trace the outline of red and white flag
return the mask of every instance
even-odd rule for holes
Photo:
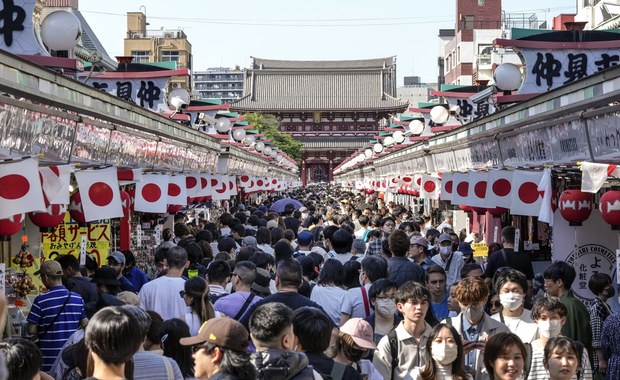
[[[510,211],[512,215],[534,216],[538,217],[542,203],[542,197],[538,189],[538,188],[543,176],[543,171],[530,171],[516,170],[513,171],[512,182],[513,190],[511,196],[511,202]]]
[[[228,176],[229,191],[231,196],[239,195],[238,194],[237,180],[236,176]]]
[[[123,216],[122,202],[121,200],[116,167],[110,167],[105,169],[93,170],[82,170],[75,172],[75,175],[79,189],[83,213],[85,222],[113,218],[119,218]]]
[[[201,190],[201,177],[200,173],[192,173],[185,176],[185,183],[186,193],[188,197],[195,197],[199,190]]]
[[[184,206],[187,205],[186,177],[183,175],[174,175],[169,176],[168,191],[167,193],[168,197],[167,205],[180,205]]]
[[[413,177],[413,179],[410,183],[410,188],[413,190],[420,191],[422,183],[422,174],[415,174]]]
[[[420,198],[429,199],[439,199],[439,192],[440,186],[438,177],[432,175],[428,175],[424,174],[422,177],[422,184],[420,194]]]
[[[70,192],[70,182],[71,174],[74,170],[74,165],[60,165],[56,166],[39,167],[39,172],[44,193],[46,198],[50,204],[60,204],[65,205],[69,204]]]
[[[151,213],[166,213],[168,202],[168,192],[169,176],[161,174],[144,174],[141,181],[136,183],[136,187],[134,209],[136,211]]]
[[[488,172],[469,172],[469,178],[470,190],[465,204],[469,206],[476,207],[487,207],[486,196],[487,189],[488,185]]]
[[[451,203],[454,205],[467,205],[466,201],[467,202],[470,190],[469,175],[468,173],[453,173],[453,183],[454,183]]]
[[[250,185],[252,180],[251,176],[247,175],[242,175],[238,177],[240,182],[239,185],[241,188],[245,189]]]
[[[201,173],[200,176],[200,188],[194,196],[197,197],[208,197],[212,196],[211,179],[212,175],[205,173]]]
[[[453,173],[443,173],[442,175],[441,182],[441,186],[440,199],[443,200],[451,201],[453,196],[454,184],[453,177]]]
[[[513,188],[512,181],[513,172],[506,170],[494,170],[489,172],[488,177],[488,182],[486,196],[486,208],[492,208],[501,207],[509,209],[512,203],[511,193]]]
[[[545,168],[543,174],[542,178],[538,186],[537,190],[543,194],[542,203],[538,216],[538,221],[547,223],[551,226],[553,226],[554,219],[554,215],[552,201],[553,196],[552,187],[552,174],[550,168]]]
[[[581,191],[586,192],[594,193],[598,192],[610,176],[615,177],[620,177],[620,168],[612,164],[605,164],[585,162],[581,162],[580,168],[582,172]]]
[[[230,198],[230,194],[228,182],[228,176],[224,175],[215,175],[211,178],[212,192],[212,198],[215,200],[226,200]]]
[[[0,219],[4,219],[17,214],[21,214],[33,211],[46,211],[42,187],[38,169],[38,162],[34,159],[26,159],[20,161],[8,163],[0,164]]]
[[[119,183],[121,186],[135,183],[141,180],[143,171],[141,167],[136,169],[118,169],[117,174]]]

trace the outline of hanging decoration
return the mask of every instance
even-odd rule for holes
[[[592,211],[592,195],[589,193],[583,192],[579,190],[566,190],[560,195],[559,204],[560,213],[564,219],[568,221],[570,226],[581,226],[583,221],[588,219]]]
[[[601,213],[602,219],[606,222],[612,226],[612,229],[616,230],[620,229],[620,190],[609,190],[604,193],[601,197],[599,202],[599,206]]]

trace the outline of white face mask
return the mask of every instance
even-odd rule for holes
[[[450,246],[440,246],[439,249],[441,254],[445,256],[447,256],[451,254],[452,252],[452,247]]]
[[[394,315],[397,309],[396,304],[393,300],[389,299],[378,299],[377,302],[377,308],[376,308],[378,313],[385,317],[390,317],[388,316]]]
[[[561,320],[549,320],[545,321],[538,321],[537,324],[541,336],[547,338],[554,338],[560,335],[562,326]]]
[[[523,295],[516,293],[503,293],[499,295],[500,302],[507,310],[513,311],[519,308],[522,304],[524,299]]]
[[[432,358],[437,362],[443,365],[448,365],[455,361],[458,355],[458,347],[454,344],[440,344],[432,343]]]

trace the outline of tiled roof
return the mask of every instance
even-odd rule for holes
[[[395,90],[396,73],[393,57],[381,59],[346,61],[287,61],[267,60],[255,58],[251,69],[247,71],[244,87],[244,97],[230,105],[232,109],[243,111],[334,111],[359,110],[404,111],[408,103],[392,97]]]

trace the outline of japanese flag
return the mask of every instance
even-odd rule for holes
[[[540,209],[542,205],[542,197],[538,189],[538,187],[541,182],[544,173],[540,171],[529,171],[515,170],[513,173],[512,182],[513,190],[511,196],[511,202],[510,211],[512,215],[535,216],[539,216]]]
[[[116,166],[103,169],[95,170],[85,170],[77,171],[75,175],[79,189],[84,217],[85,222],[113,218],[119,218],[123,216],[122,204],[118,182]]]
[[[439,180],[436,176],[423,174],[422,177],[422,184],[420,192],[420,198],[427,199],[439,199],[440,187]]]
[[[191,173],[193,174],[189,174],[185,177],[185,181],[186,193],[188,197],[195,197],[198,192],[201,188],[201,175],[198,173]]]
[[[194,196],[197,197],[208,197],[212,196],[211,179],[211,175],[206,173],[201,173],[200,176],[200,188]]]
[[[454,184],[453,189],[454,189],[451,202],[454,205],[467,205],[466,201],[467,202],[470,190],[469,175],[468,173],[453,173],[453,182]]]
[[[0,164],[0,219],[4,219],[17,214],[21,214],[33,211],[45,211],[45,205],[41,182],[38,169],[38,162],[34,159],[26,159],[16,162]]]
[[[168,192],[169,176],[161,174],[144,174],[142,180],[136,184],[136,188],[134,210],[137,211],[151,213],[166,213],[168,202]]]
[[[224,175],[214,175],[211,179],[212,195],[213,200],[220,200],[229,199],[230,195],[228,181],[228,176]]]
[[[60,204],[65,205],[69,204],[70,190],[70,182],[71,174],[74,170],[74,165],[61,165],[57,166],[39,167],[39,172],[44,193],[46,198],[50,204]]]
[[[486,208],[492,208],[501,207],[506,208],[510,208],[512,203],[512,198],[511,196],[513,188],[512,180],[513,172],[505,170],[494,170],[489,172],[488,177],[488,181],[486,195]]]
[[[135,169],[118,169],[117,174],[119,183],[121,186],[138,182],[142,179],[142,168]]]
[[[415,174],[413,177],[413,181],[410,182],[410,187],[411,189],[419,191],[421,189],[422,183],[422,174]]]
[[[582,173],[581,191],[593,193],[597,193],[607,180],[609,176],[620,177],[620,169],[616,165],[582,162],[580,166]]]
[[[183,206],[187,205],[186,177],[183,175],[174,175],[169,177],[168,189],[167,193],[168,197],[167,205],[181,205]]]
[[[443,173],[442,175],[441,182],[441,186],[440,199],[443,200],[451,201],[452,199],[454,186],[453,175],[452,173]]]
[[[238,194],[237,180],[236,176],[228,176],[229,191],[231,196],[239,195]]]
[[[241,175],[239,178],[241,188],[245,189],[250,185],[252,180],[251,176],[245,175]]]
[[[469,206],[476,207],[487,207],[486,196],[487,189],[488,185],[488,172],[469,172],[469,178],[470,190],[465,204]]]

